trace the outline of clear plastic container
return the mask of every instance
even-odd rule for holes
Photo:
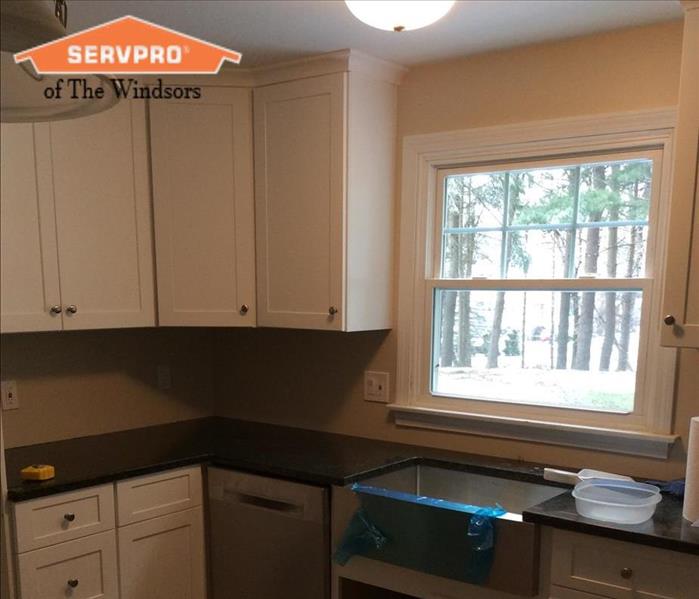
[[[603,521],[627,524],[641,524],[652,517],[658,504],[662,499],[659,488],[653,485],[631,481],[608,479],[592,479],[581,482],[575,486],[572,494],[576,502],[576,508],[579,514],[587,518]]]

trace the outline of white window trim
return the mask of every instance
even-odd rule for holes
[[[390,406],[398,425],[456,431],[489,436],[497,436],[665,458],[677,437],[671,434],[676,356],[676,350],[660,347],[662,273],[657,266],[665,263],[672,156],[676,109],[669,108],[628,113],[569,118],[406,137],[403,142],[399,279],[398,294],[398,359],[396,403]],[[653,175],[659,178],[660,196],[655,205],[663,207],[650,217],[657,219],[657,237],[649,242],[648,252],[655,252],[654,292],[643,304],[651,316],[647,342],[651,363],[658,365],[647,375],[645,384],[654,391],[654,400],[646,402],[638,418],[631,422],[613,414],[572,419],[559,409],[560,418],[551,419],[552,408],[511,405],[496,406],[493,401],[473,413],[453,410],[453,398],[442,404],[429,394],[425,356],[429,354],[429,321],[431,317],[430,276],[434,254],[432,244],[435,228],[435,209],[438,169],[456,165],[492,162],[508,162],[593,153],[636,151],[646,147],[662,151],[662,171]],[[589,285],[590,280],[581,280],[581,285]]]

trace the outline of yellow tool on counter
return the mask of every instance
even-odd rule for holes
[[[55,469],[53,465],[41,464],[34,464],[36,465],[31,465],[24,468],[20,471],[21,478],[25,480],[31,480],[42,481],[51,479],[55,477]]]

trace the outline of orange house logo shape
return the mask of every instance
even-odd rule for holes
[[[38,74],[217,74],[225,60],[239,65],[242,57],[240,53],[175,31],[132,16],[125,16],[19,53],[13,55],[16,63],[29,60]]]

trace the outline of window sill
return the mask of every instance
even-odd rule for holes
[[[635,431],[599,428],[533,420],[457,412],[417,406],[391,404],[387,407],[393,413],[396,426],[437,430],[511,439],[597,450],[655,458],[666,459],[678,436],[657,434]]]

